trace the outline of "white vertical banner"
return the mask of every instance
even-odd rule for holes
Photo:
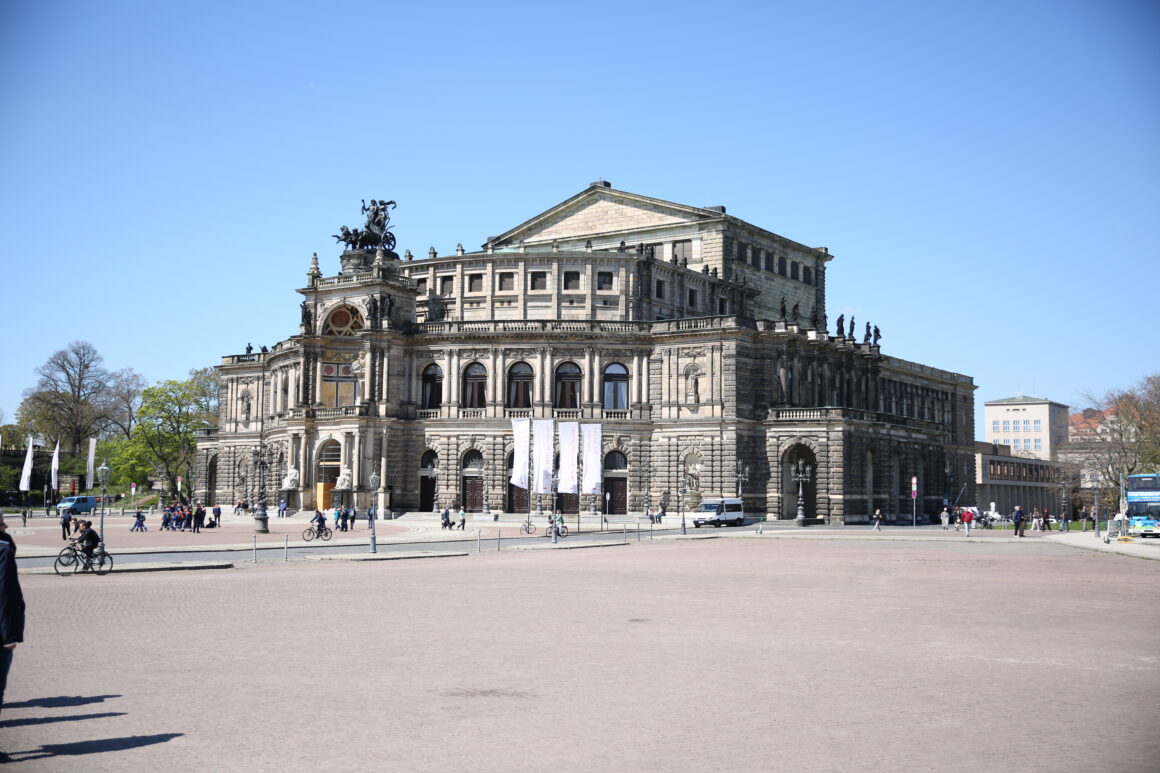
[[[513,485],[523,489],[528,489],[530,442],[531,438],[530,434],[531,428],[530,419],[520,418],[512,418],[512,425],[513,437],[514,441],[512,474],[509,482]]]
[[[579,424],[575,422],[562,422],[558,424],[559,450],[560,454],[558,492],[563,493],[575,494],[578,490],[578,462],[579,440]]]
[[[580,424],[581,436],[583,473],[581,488],[581,492],[587,494],[600,494],[602,487],[602,428],[600,424]]]
[[[554,431],[554,419],[537,419],[532,421],[533,428],[532,463],[532,493],[541,494],[551,493],[551,481],[553,473]]]
[[[51,487],[54,492],[58,490],[59,464],[59,440],[58,438],[52,458],[51,469]]]
[[[89,443],[86,476],[86,489],[93,489],[95,481],[94,464],[96,446],[97,442],[95,438],[90,438]]]
[[[26,455],[19,484],[19,490],[27,492],[30,491],[30,481],[33,462],[33,437],[29,435],[27,441],[27,448]]]

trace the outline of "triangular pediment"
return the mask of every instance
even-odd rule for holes
[[[597,234],[636,233],[662,227],[722,218],[723,214],[717,211],[683,205],[595,185],[489,241],[487,246],[495,248],[514,247],[520,243],[533,244],[586,238]]]

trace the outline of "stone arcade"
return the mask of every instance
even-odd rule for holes
[[[603,424],[604,497],[559,496],[560,510],[632,515],[662,503],[674,514],[680,489],[686,511],[702,497],[743,494],[746,510],[778,520],[796,517],[795,465],[802,459],[812,470],[803,492],[805,515],[834,524],[865,522],[874,509],[910,521],[910,476],[919,477],[918,513],[936,514],[946,498],[974,504],[973,383],[969,377],[886,356],[869,324],[860,339],[854,318],[827,333],[826,273],[832,257],[825,248],[810,248],[727,215],[724,207],[691,207],[620,191],[601,181],[484,244],[480,252],[398,258],[385,213],[394,202],[371,202],[365,230],[343,228],[340,272],[324,277],[316,254],[306,276],[298,333],[261,352],[225,356],[219,368],[222,382],[220,423],[200,436],[196,496],[207,502],[255,501],[263,478],[270,503],[285,496],[291,509],[378,502],[381,512],[423,511],[462,502],[469,512],[527,511],[528,495],[506,483],[512,459],[511,417],[553,418]]]

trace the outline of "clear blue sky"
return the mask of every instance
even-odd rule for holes
[[[1160,16],[1155,2],[1129,0],[972,2],[550,3],[54,2],[0,3],[0,255],[6,292],[0,405],[10,421],[39,364],[72,340],[89,340],[111,368],[133,367],[152,380],[176,378],[253,344],[273,344],[297,331],[299,287],[315,250],[327,274],[337,272],[336,228],[357,223],[360,198],[392,198],[400,251],[470,249],[604,177],[622,189],[694,205],[725,204],[729,213],[803,243],[831,248],[828,308],[881,326],[885,353],[974,376],[978,403],[1023,392],[1079,406],[1084,393],[1128,386],[1160,368],[1153,317],[1160,291]]]

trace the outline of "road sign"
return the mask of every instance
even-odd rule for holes
[[[912,476],[911,481],[911,495],[912,499],[917,499],[917,484],[918,480],[916,476]]]

